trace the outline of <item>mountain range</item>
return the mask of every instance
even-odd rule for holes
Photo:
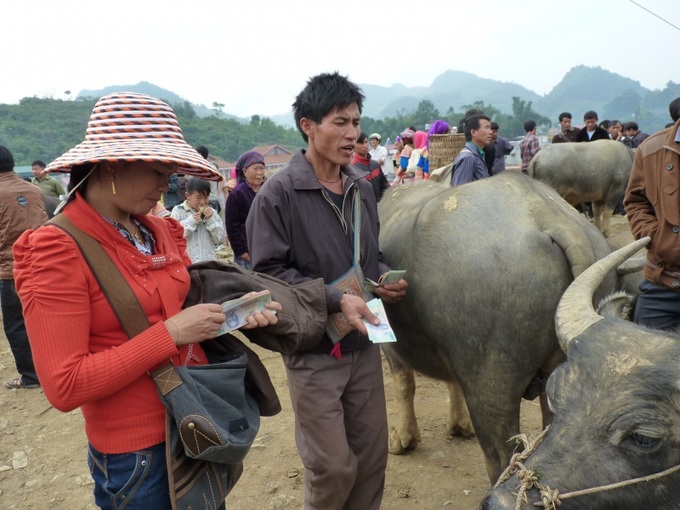
[[[600,119],[617,119],[623,122],[636,120],[643,131],[650,133],[662,128],[669,122],[668,105],[674,99],[680,96],[680,84],[669,81],[663,90],[651,90],[644,87],[637,81],[598,67],[580,66],[573,67],[547,95],[540,95],[529,89],[518,84],[483,78],[464,71],[447,70],[435,78],[429,87],[407,87],[399,83],[388,87],[359,83],[366,97],[362,114],[373,119],[381,119],[410,113],[416,110],[421,101],[429,99],[442,115],[453,108],[455,112],[463,112],[467,106],[479,101],[496,108],[506,114],[512,114],[512,97],[518,97],[525,102],[531,102],[534,111],[551,119],[557,124],[557,118],[560,112],[567,111],[572,112],[575,125],[581,125],[582,114],[589,110],[597,111]],[[185,99],[170,91],[146,82],[141,82],[136,85],[114,86],[99,90],[81,90],[77,97],[99,97],[110,92],[128,90],[144,93],[170,101],[184,103]],[[279,125],[294,126],[292,112],[284,112],[268,117]],[[204,105],[191,103],[198,116],[215,115],[215,110]],[[223,112],[222,117],[248,122],[251,118],[242,118]]]

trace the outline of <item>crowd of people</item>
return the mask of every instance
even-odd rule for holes
[[[295,420],[295,439],[305,471],[304,509],[381,508],[387,458],[387,419],[379,346],[369,341],[365,323],[380,324],[361,296],[338,289],[337,282],[358,275],[378,282],[390,270],[380,254],[377,204],[389,187],[430,178],[431,137],[452,133],[451,125],[438,118],[423,131],[408,125],[396,138],[392,157],[378,133],[367,134],[359,129],[364,96],[358,86],[336,72],[312,76],[295,100],[292,113],[306,147],[294,155],[286,167],[265,180],[265,156],[251,149],[238,157],[229,183],[210,160],[206,147],[193,148],[185,141],[173,110],[160,100],[140,94],[118,93],[103,97],[94,106],[85,140],[49,164],[33,161],[33,184],[16,176],[11,150],[0,145],[0,295],[4,327],[19,375],[3,384],[10,389],[42,388],[49,401],[60,411],[82,408],[96,503],[102,508],[170,508],[165,451],[165,410],[148,372],[171,358],[176,365],[200,365],[208,362],[200,343],[215,336],[226,319],[219,304],[207,303],[182,308],[190,285],[188,265],[217,259],[217,249],[227,242],[233,250],[233,262],[245,269],[271,275],[292,286],[323,278],[328,315],[341,314],[350,329],[341,339],[326,332],[311,349],[283,355]],[[679,143],[680,101],[670,108],[675,124],[650,137],[633,122],[599,122],[596,111],[585,112],[583,129],[572,128],[570,112],[559,114],[560,130],[551,143],[577,143],[609,138],[638,149],[626,203],[631,208],[633,233],[654,237],[639,320],[659,327],[658,318],[650,318],[658,302],[664,302],[669,317],[661,326],[679,323],[677,232],[655,222],[669,216],[678,225],[677,196],[652,197],[648,190],[659,190],[660,172],[680,169],[677,153],[669,154],[669,146]],[[90,268],[87,253],[63,228],[47,222],[46,196],[62,201],[55,213],[98,242],[121,273],[149,319],[150,327],[131,339],[108,304],[103,289]],[[469,109],[457,129],[466,143],[451,165],[450,186],[464,185],[505,171],[505,158],[514,148],[486,113]],[[523,173],[540,148],[535,120],[526,120],[520,148]],[[245,328],[265,328],[277,323],[280,305],[274,302],[249,318]],[[390,304],[405,297],[409,284],[403,279],[374,288],[376,296]],[[140,461],[148,464],[148,473],[137,481],[137,490],[126,491]],[[134,110],[136,121],[121,127],[115,119]],[[71,174],[67,190],[53,175],[58,171]],[[394,169],[395,177],[390,183],[386,176]]]

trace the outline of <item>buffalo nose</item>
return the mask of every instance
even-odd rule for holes
[[[515,501],[510,494],[500,493],[497,491],[493,491],[485,497],[480,504],[480,510],[513,510],[515,507]]]
[[[483,500],[480,505],[480,510],[498,510],[501,508],[494,502],[494,498],[490,495],[486,497]]]

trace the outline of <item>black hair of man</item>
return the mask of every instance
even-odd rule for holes
[[[0,172],[4,173],[5,172],[10,172],[14,170],[15,165],[13,155],[9,149],[4,146],[0,145]]]
[[[617,125],[617,124],[621,124],[621,122],[619,120],[615,119],[610,122],[610,126],[613,127]]]
[[[417,131],[416,127],[411,125],[412,126],[408,126],[408,130],[409,129],[415,133]]]
[[[466,142],[470,142],[472,139],[471,130],[478,130],[480,127],[480,121],[485,120],[490,121],[490,119],[487,115],[483,114],[472,115],[472,116],[465,119],[464,124],[464,133]]]
[[[355,102],[361,114],[365,97],[360,88],[346,77],[342,76],[337,72],[331,73],[323,73],[310,78],[305,87],[297,96],[292,106],[296,125],[306,143],[308,142],[308,137],[301,128],[301,120],[305,118],[319,125],[325,116],[335,110],[346,108]]]
[[[631,129],[637,132],[639,129],[639,127],[637,123],[633,121],[629,122],[628,122],[625,127],[626,130],[630,130]]]
[[[563,112],[559,115],[558,119],[560,123],[561,123],[564,118],[572,119],[572,114],[568,112]]]
[[[211,189],[210,182],[206,180],[194,177],[186,180],[185,187],[186,193],[192,194],[195,191],[199,192],[201,195],[208,196],[210,195]]]
[[[677,122],[680,117],[680,97],[675,99],[669,104],[669,110],[670,116],[673,121],[673,122]]]
[[[606,130],[611,126],[611,121],[609,120],[603,120],[603,121],[599,123],[599,127]]]
[[[584,120],[591,119],[593,119],[598,120],[598,116],[596,112],[591,110],[592,111],[587,111],[584,115]]]
[[[357,143],[361,144],[365,142],[368,137],[368,135],[364,132],[362,131],[359,136],[357,140]]]
[[[492,130],[499,130],[499,126],[497,122],[493,121],[490,124],[491,131]]]
[[[44,170],[46,167],[47,166],[45,162],[41,160],[36,160],[32,162],[31,166],[38,166]]]
[[[523,125],[525,132],[529,133],[535,129],[537,125],[535,121],[533,120],[526,120]]]
[[[201,145],[195,148],[195,149],[204,159],[208,159],[209,153],[209,151],[205,146]]]
[[[481,110],[476,108],[472,108],[467,110],[463,116],[463,117],[459,122],[457,132],[460,133],[464,133],[465,123],[467,118],[477,115],[484,115],[484,112]]]

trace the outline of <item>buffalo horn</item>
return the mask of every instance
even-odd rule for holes
[[[563,351],[567,354],[569,342],[604,317],[597,314],[593,306],[593,295],[609,271],[619,265],[649,243],[650,237],[645,237],[614,252],[594,263],[576,278],[564,293],[557,307],[555,318],[557,338]]]
[[[620,264],[616,269],[618,275],[622,276],[637,272],[643,269],[643,268],[646,263],[646,256],[637,256],[629,259]]]

